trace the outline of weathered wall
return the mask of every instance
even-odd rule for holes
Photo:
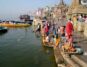
[[[85,22],[78,22],[77,29],[77,31],[82,32],[84,32],[84,26],[85,28],[84,23]]]
[[[84,36],[86,36],[87,38],[87,23],[85,23],[84,26]]]

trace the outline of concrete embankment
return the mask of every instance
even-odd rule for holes
[[[56,47],[52,48],[54,49],[54,54],[57,65],[58,67],[59,64],[63,64],[64,62],[63,56],[61,55],[60,50]]]
[[[65,54],[64,52],[60,51],[58,47],[54,47],[53,50],[54,48],[54,54],[57,66],[60,67],[87,67],[87,63],[86,63],[82,60],[76,56],[74,55]]]
[[[74,55],[73,55],[70,57],[82,67],[87,67],[87,63],[82,60],[76,56]]]
[[[57,63],[58,67],[64,67],[65,66],[65,67],[69,67],[70,66],[70,67],[87,67],[87,63],[83,60],[86,59],[83,55],[79,55],[78,56],[74,54],[73,55],[70,55],[70,56],[62,52],[62,51],[60,51],[58,47],[54,48],[54,55],[55,55],[56,63]],[[85,41],[84,40],[87,40],[83,38],[84,35],[83,36],[81,36],[82,34],[80,34],[79,32],[78,33],[76,32],[74,33],[74,40],[76,45],[77,44],[77,45],[81,46],[81,45],[84,46],[84,45],[87,45],[84,43]],[[82,59],[81,56],[83,56],[84,58]],[[82,49],[85,49],[82,47]],[[62,63],[60,63],[62,61]],[[81,41],[81,44],[80,41]],[[84,44],[84,45],[83,44]],[[60,55],[59,55],[60,54]],[[61,58],[62,58],[62,59]],[[60,64],[61,64],[61,65]],[[60,65],[60,66],[59,66]],[[68,65],[68,66],[67,66]]]
[[[78,65],[74,63],[68,55],[65,55],[62,51],[61,53],[58,47],[54,47],[53,50],[54,48],[54,54],[57,66],[60,67],[69,67],[67,66],[74,67],[80,67]]]

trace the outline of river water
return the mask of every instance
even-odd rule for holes
[[[41,43],[41,38],[38,37],[38,39],[32,31],[32,28],[30,27],[27,28],[10,28],[7,33],[5,33],[1,35],[0,36],[0,67],[56,67],[55,59],[54,58],[53,49],[51,48],[43,47]]]

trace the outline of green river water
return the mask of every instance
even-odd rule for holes
[[[9,32],[3,33],[5,34],[0,35],[0,67],[56,67],[55,59],[54,58],[53,49],[51,48],[43,47],[41,43],[41,38],[37,38],[33,32],[32,33],[32,28],[30,27],[26,28],[11,28],[7,31]]]

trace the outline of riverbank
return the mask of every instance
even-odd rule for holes
[[[84,51],[83,55],[73,54],[69,55],[60,51],[58,47],[55,48],[54,46],[54,54],[56,62],[58,67],[69,67],[67,66],[74,67],[86,67],[87,65],[87,58],[86,60],[87,56],[84,56],[84,54],[87,50],[86,47],[87,41],[86,42],[87,38],[85,36],[84,38],[84,34],[82,37],[82,33],[76,32],[74,32],[74,40],[75,44],[76,44],[82,47],[82,49],[84,49]],[[84,47],[85,47],[85,48],[84,48]]]
[[[76,53],[76,52],[71,52],[71,53],[69,53],[67,52],[65,53],[58,47],[57,46],[55,47],[55,43],[53,48],[54,49],[54,56],[55,56],[55,59],[57,66],[63,67],[62,66],[69,67],[70,65],[71,67],[86,67],[87,63],[85,60],[87,60],[87,59],[85,59],[86,57],[84,58],[84,53],[80,55],[79,55],[79,53]],[[76,44],[82,52],[85,52],[84,49],[87,51],[87,49],[86,49],[83,47],[83,44],[84,44],[84,46],[86,46],[87,42],[84,44],[84,43],[82,43],[82,42],[80,43],[81,45],[79,45],[79,41],[81,40],[82,41],[84,42],[83,40],[84,40],[84,34],[79,31],[78,31],[78,29],[74,31],[74,33],[73,33],[73,39],[74,39],[74,41],[73,44]],[[60,24],[62,24],[62,26],[65,26],[66,25],[64,21],[62,22],[62,21],[58,21],[57,24],[54,24],[54,26],[58,26],[61,27],[61,25]],[[41,26],[41,35],[43,36],[45,34],[43,34],[43,28],[42,28],[43,26]],[[50,39],[48,38],[50,36],[50,34],[48,36],[45,36],[45,38],[47,37],[47,39]],[[51,44],[49,43],[49,45],[47,47],[50,47]],[[41,25],[43,25],[40,19],[40,20]],[[78,25],[77,28],[79,28],[80,29]],[[78,60],[78,62],[75,59],[77,59]],[[45,23],[45,26],[47,23]],[[83,28],[81,27],[83,31]],[[49,42],[45,40],[46,42]],[[50,24],[48,23],[48,25]],[[81,26],[83,26],[82,24]],[[86,37],[85,37],[86,40]],[[78,23],[79,24],[79,23]],[[53,32],[54,32],[54,31]],[[55,35],[55,34],[54,34]],[[42,39],[43,40],[43,39]],[[52,43],[52,42],[51,42]],[[61,44],[61,43],[60,43]],[[52,47],[51,47],[52,48]],[[83,58],[82,58],[83,57]],[[84,59],[83,58],[84,58]],[[82,64],[81,64],[82,63]]]

